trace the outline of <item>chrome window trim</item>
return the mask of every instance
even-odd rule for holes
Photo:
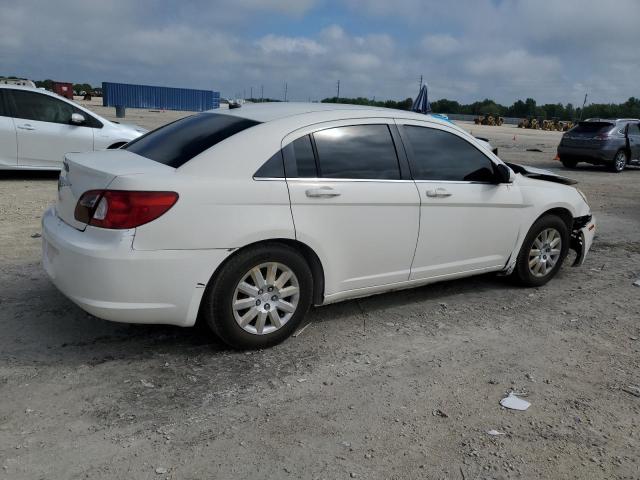
[[[314,182],[318,183],[337,182],[373,182],[378,183],[382,182],[389,183],[411,183],[415,182],[411,179],[381,179],[339,178],[317,177],[295,177],[291,178],[286,178],[286,182]]]
[[[251,178],[255,181],[286,181],[286,178],[282,177],[255,177],[255,176]]]
[[[438,184],[442,183],[449,184],[467,184],[490,185],[506,185],[509,183],[500,183],[486,182],[474,181],[452,180],[427,180],[421,179],[419,180],[414,180],[416,184],[421,183],[427,183],[432,184],[436,183]]]

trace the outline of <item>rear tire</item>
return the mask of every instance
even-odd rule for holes
[[[313,279],[311,271],[304,257],[294,249],[278,243],[267,243],[241,251],[227,262],[208,286],[203,299],[202,312],[205,322],[221,340],[233,348],[242,349],[254,349],[270,347],[283,341],[293,333],[309,310],[312,301]]]
[[[535,222],[526,236],[518,256],[515,269],[512,277],[523,286],[536,287],[544,285],[556,275],[562,264],[568,252],[570,239],[569,230],[563,220],[554,215],[545,215]]]
[[[561,159],[561,162],[564,167],[570,169],[575,169],[577,165],[578,162],[574,160]]]
[[[613,162],[610,167],[613,172],[618,173],[622,172],[625,169],[628,162],[628,157],[627,153],[623,150],[619,150],[616,154]]]

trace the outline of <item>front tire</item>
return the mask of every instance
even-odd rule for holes
[[[544,285],[556,275],[568,253],[570,237],[568,228],[564,221],[555,215],[545,215],[535,222],[526,236],[518,256],[513,276],[522,286],[537,287]]]
[[[628,160],[627,153],[623,150],[619,150],[616,154],[613,162],[611,166],[611,171],[618,173],[622,172],[626,167]]]
[[[561,159],[561,162],[564,167],[570,169],[575,169],[577,165],[578,162],[574,160],[571,160]]]
[[[253,349],[270,347],[283,341],[291,335],[304,318],[312,302],[313,280],[311,271],[304,257],[294,249],[278,243],[269,243],[250,248],[237,254],[226,263],[207,288],[203,302],[202,314],[207,324],[221,340],[233,348],[244,349]]]

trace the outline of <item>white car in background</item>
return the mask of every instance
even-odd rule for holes
[[[137,126],[124,125],[109,121],[90,111],[56,94],[39,89],[14,85],[0,85],[0,170],[15,169],[40,170],[61,170],[65,153],[89,151],[119,147],[143,134],[147,131]]]
[[[526,286],[542,286],[557,273],[570,247],[578,252],[574,265],[581,264],[592,242],[595,224],[584,196],[565,179],[546,171],[505,164],[483,143],[449,122],[412,112],[344,105],[283,103],[257,105],[193,115],[157,129],[117,150],[67,155],[60,178],[57,204],[43,215],[43,265],[56,287],[87,312],[107,320],[192,326],[199,316],[227,343],[237,348],[262,348],[282,341],[296,329],[310,307],[444,280],[491,272],[512,275]]]

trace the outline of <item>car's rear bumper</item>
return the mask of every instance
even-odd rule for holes
[[[557,151],[558,155],[561,160],[570,160],[601,164],[612,163],[617,151],[616,149],[600,149],[577,147],[570,147],[559,145]]]
[[[91,227],[82,232],[63,222],[51,208],[43,215],[43,266],[52,281],[59,290],[88,313],[104,319],[121,322],[167,324],[190,326],[195,323],[204,289],[214,271],[229,254],[226,249],[196,250],[165,250],[143,251],[132,249],[134,230],[109,230]]]

